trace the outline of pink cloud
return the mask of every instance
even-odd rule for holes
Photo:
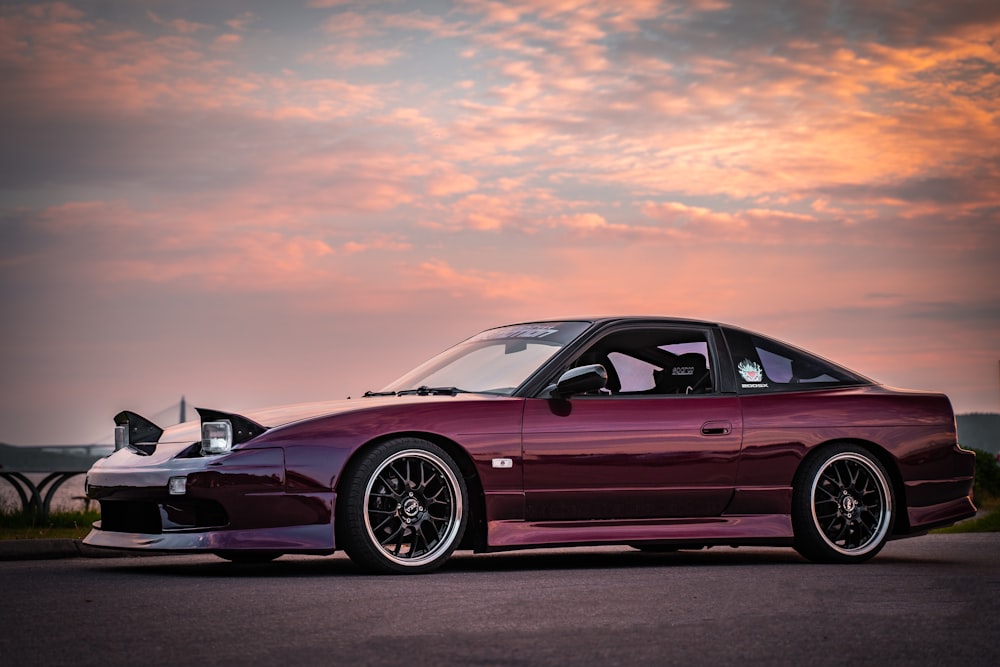
[[[152,11],[148,11],[147,16],[155,23],[159,25],[168,27],[182,34],[191,34],[200,31],[210,29],[210,26],[205,24],[181,19],[174,19],[168,20],[160,17]]]
[[[344,244],[342,248],[345,253],[351,254],[375,251],[388,251],[397,252],[411,250],[413,246],[398,235],[380,234],[376,234],[362,241],[350,241]]]
[[[232,48],[240,44],[243,39],[241,35],[233,33],[220,35],[214,39],[214,45],[225,49]]]
[[[642,211],[648,216],[672,224],[682,225],[690,223],[701,223],[722,228],[731,228],[740,229],[746,227],[746,223],[733,215],[726,213],[719,213],[703,207],[694,207],[675,202],[659,203],[647,202]]]
[[[358,44],[351,42],[332,44],[307,54],[302,58],[306,62],[313,62],[328,63],[344,69],[359,67],[374,67],[383,66],[392,62],[403,56],[403,52],[397,49],[363,49]]]
[[[309,7],[316,8],[331,8],[345,5],[352,4],[354,0],[309,0],[307,4]]]
[[[376,20],[368,15],[347,11],[332,14],[323,24],[324,31],[339,37],[358,39],[362,37],[367,37],[380,34],[380,30],[375,27]]]
[[[469,30],[463,22],[455,21],[438,16],[431,16],[418,11],[405,14],[389,14],[381,17],[381,23],[384,27],[408,30],[416,30],[430,33],[440,38],[449,38],[468,34]]]
[[[457,203],[454,210],[458,221],[464,226],[473,229],[482,231],[499,230],[514,219],[515,211],[505,199],[498,197],[493,197],[482,194],[473,194],[465,197]]]
[[[473,177],[450,169],[446,169],[435,173],[429,177],[427,191],[431,196],[445,196],[467,192],[474,190],[478,187],[478,181]]]
[[[260,20],[260,17],[252,12],[247,11],[242,13],[238,16],[232,19],[225,21],[225,24],[231,29],[238,32],[246,31],[252,25],[256,23]]]
[[[413,280],[409,289],[442,291],[454,298],[524,301],[539,297],[546,290],[546,281],[537,277],[491,271],[471,270],[460,271],[454,268],[447,262],[439,259],[430,259],[409,270]]]
[[[557,220],[556,224],[571,228],[585,230],[594,230],[607,229],[611,227],[603,216],[595,213],[584,213],[568,216],[562,216]]]
[[[84,17],[85,13],[64,2],[54,2],[50,3],[40,3],[28,6],[24,8],[24,13],[29,16],[35,19],[48,19],[56,22],[68,20],[75,21]]]
[[[382,98],[382,87],[377,85],[358,85],[334,79],[301,79],[292,73],[266,80],[268,94],[261,101],[269,106],[266,113],[277,120],[294,119],[321,121],[347,117],[381,108],[385,104]]]
[[[39,220],[46,233],[56,241],[48,256],[36,256],[35,260],[48,266],[47,270],[91,282],[113,284],[198,282],[204,289],[247,291],[282,291],[338,279],[327,259],[336,252],[324,239],[293,232],[257,228],[259,223],[234,227],[225,232],[213,226],[214,221],[228,217],[224,211],[144,211],[133,209],[123,202],[90,202],[68,202],[43,210]],[[80,252],[78,242],[86,238],[88,252]]]
[[[509,24],[517,22],[521,18],[522,10],[517,5],[517,3],[506,2],[502,2],[495,0],[462,0],[462,5],[469,11],[473,11],[484,15],[487,21],[494,23],[504,23]]]

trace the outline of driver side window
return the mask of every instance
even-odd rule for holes
[[[603,365],[609,374],[606,395],[680,395],[714,393],[709,347],[706,334],[701,330],[671,329],[639,329],[612,333],[598,341],[582,354],[575,366],[596,363]]]
[[[660,369],[654,365],[620,352],[611,352],[607,355],[621,386],[619,391],[624,393],[645,392],[655,388],[655,382],[652,374]]]

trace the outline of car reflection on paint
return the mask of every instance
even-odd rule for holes
[[[524,323],[487,330],[439,354],[385,388],[359,399],[280,407],[241,414],[199,408],[201,422],[162,429],[131,411],[116,416],[116,453],[94,464],[87,478],[88,496],[100,502],[102,517],[84,542],[93,546],[212,553],[234,561],[267,561],[286,553],[329,554],[340,548],[364,570],[414,574],[439,568],[456,548],[488,551],[558,545],[628,544],[645,551],[720,545],[785,545],[818,562],[861,562],[874,556],[889,539],[914,535],[974,515],[971,497],[974,456],[957,445],[954,415],[946,395],[890,389],[842,367],[779,341],[731,326],[680,319],[625,317]]]

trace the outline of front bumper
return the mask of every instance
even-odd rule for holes
[[[161,445],[152,457],[123,449],[97,463],[87,475],[88,496],[100,503],[102,518],[83,542],[87,545],[128,549],[184,551],[255,550],[281,551],[287,553],[332,553],[335,548],[333,524],[334,492],[327,487],[303,488],[299,483],[292,492],[287,487],[283,448],[239,449],[225,455],[210,457],[171,456]],[[183,494],[170,494],[169,479],[184,477],[186,489]]]
[[[190,532],[164,532],[159,534],[131,533],[102,530],[98,521],[83,542],[90,546],[121,549],[190,552],[205,552],[243,550],[264,551],[278,551],[285,553],[329,554],[335,552],[331,526],[319,524],[258,529],[230,530],[214,530]]]

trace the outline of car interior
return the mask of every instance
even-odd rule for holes
[[[582,354],[574,365],[601,364],[607,370],[608,380],[603,395],[682,395],[714,393],[706,335],[700,331],[677,329],[653,329],[645,331],[628,330],[609,334],[595,343]]]

